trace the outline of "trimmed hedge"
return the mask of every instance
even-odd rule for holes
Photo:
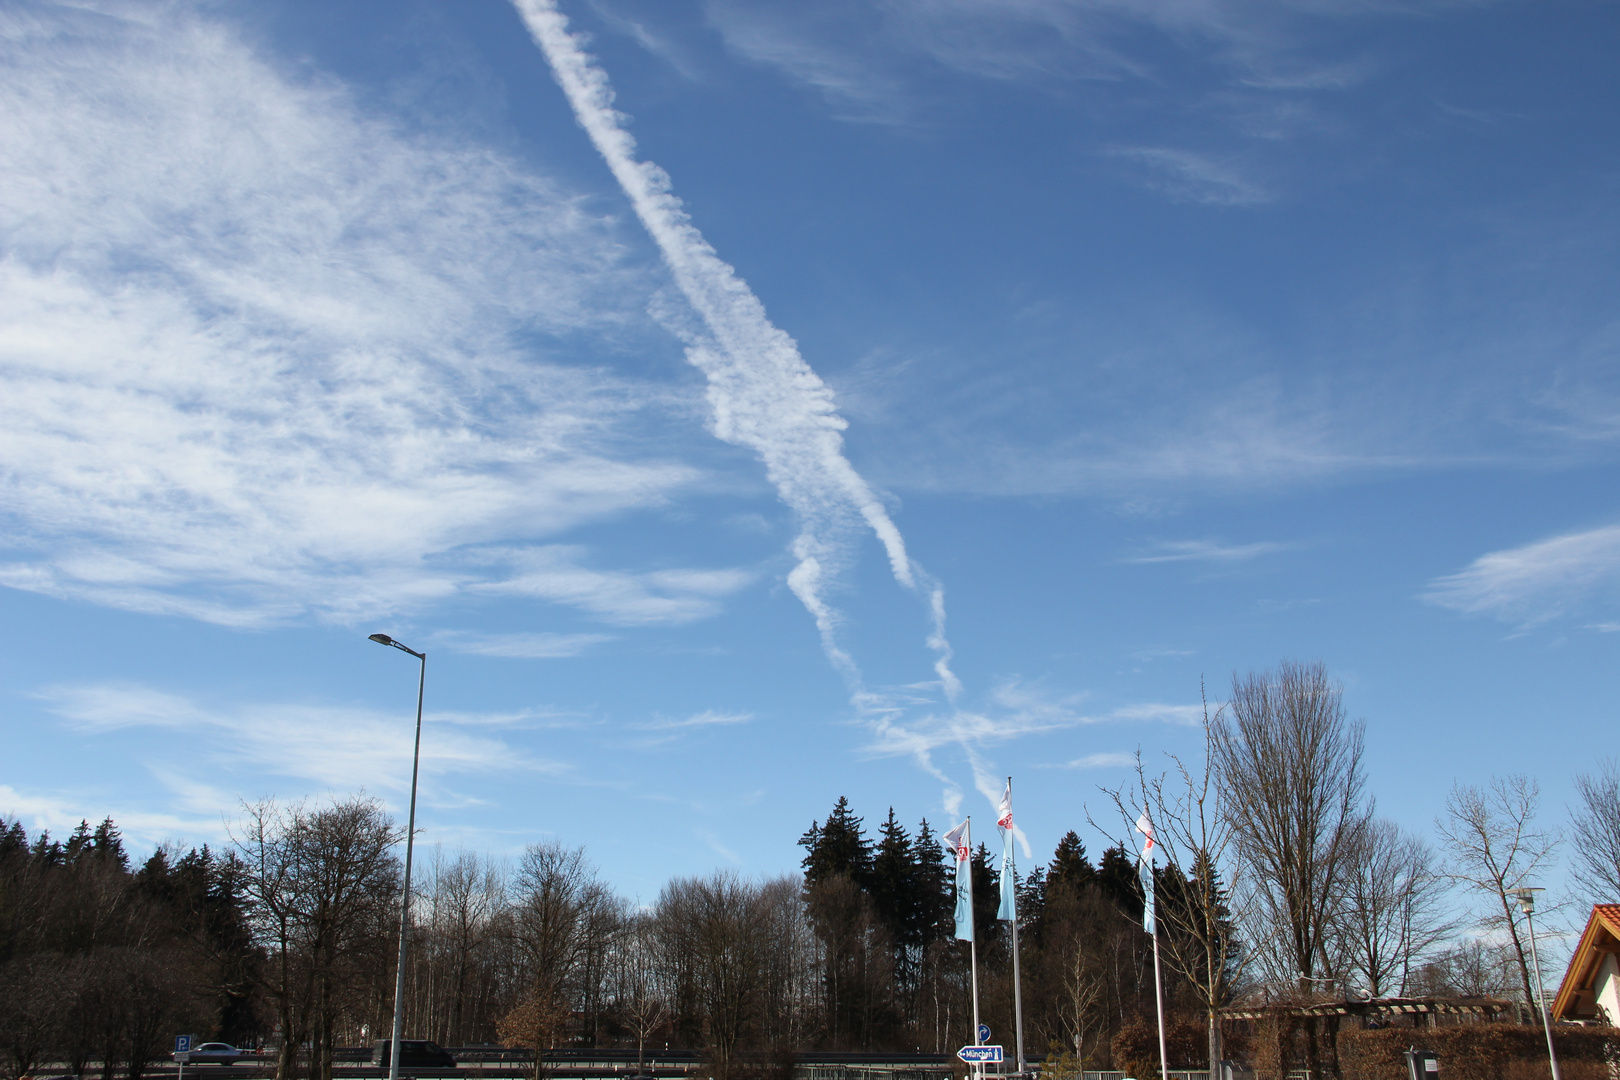
[[[1408,1080],[1404,1052],[1412,1046],[1437,1054],[1442,1080],[1502,1080],[1505,1075],[1525,1072],[1514,1065],[1540,1062],[1545,1069],[1546,1043],[1540,1027],[1496,1023],[1416,1029],[1398,1028],[1341,1031],[1337,1040],[1344,1080]],[[1554,1027],[1554,1044],[1561,1064],[1596,1066],[1619,1077],[1620,1053],[1620,1028]],[[1570,1072],[1591,1073],[1593,1068],[1574,1068]]]
[[[1115,1068],[1132,1077],[1157,1077],[1160,1071],[1157,1025],[1138,1018],[1130,1021],[1120,1028],[1111,1041],[1111,1050]],[[1203,1019],[1172,1015],[1167,1025],[1166,1051],[1171,1069],[1206,1069],[1208,1065],[1208,1030]]]

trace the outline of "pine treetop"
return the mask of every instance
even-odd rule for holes
[[[807,854],[802,862],[806,886],[812,887],[834,876],[846,876],[865,889],[871,878],[873,853],[871,842],[864,836],[862,819],[853,812],[846,797],[841,796],[824,824],[814,823],[799,842],[807,848]]]

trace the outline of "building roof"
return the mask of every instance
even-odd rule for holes
[[[1573,954],[1551,1008],[1552,1015],[1557,1019],[1585,1019],[1595,1015],[1594,982],[1603,958],[1607,955],[1620,954],[1620,904],[1600,904],[1594,906],[1587,925]]]

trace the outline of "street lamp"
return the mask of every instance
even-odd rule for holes
[[[1545,1004],[1545,995],[1534,931],[1533,916],[1536,892],[1545,891],[1539,887],[1522,887],[1506,890],[1516,898],[1527,920],[1535,972],[1536,1006],[1543,1022],[1546,1037],[1552,1080],[1562,1080],[1553,1042],[1550,1011]]]
[[[409,908],[414,827],[425,677],[425,653],[418,652],[382,633],[369,634],[369,640],[398,649],[418,658],[420,662],[419,687],[404,874],[404,885],[401,903],[401,921],[389,1071],[389,1080],[398,1080],[401,1048]]]

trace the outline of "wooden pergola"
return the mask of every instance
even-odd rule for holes
[[[1436,1015],[1472,1016],[1488,1020],[1513,1009],[1512,1003],[1498,999],[1481,997],[1459,998],[1437,997],[1389,997],[1364,1000],[1335,999],[1299,1002],[1251,1003],[1227,1007],[1219,1011],[1222,1019],[1259,1021],[1268,1020],[1355,1017],[1373,1021],[1408,1016],[1413,1017],[1414,1026],[1428,1025]]]

